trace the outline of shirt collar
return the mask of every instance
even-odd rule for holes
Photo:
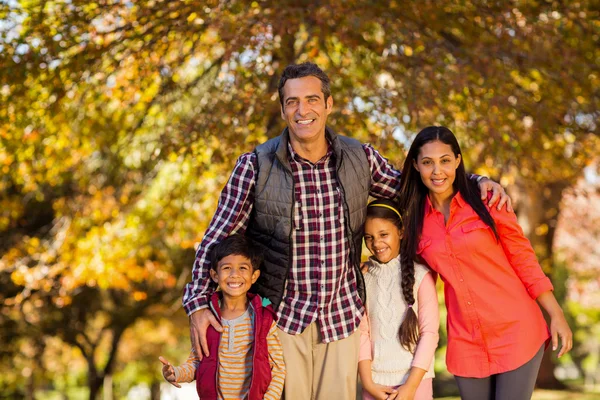
[[[432,212],[434,211],[429,195],[426,195],[425,204],[425,216],[427,216]]]
[[[460,192],[457,192],[454,196],[451,201],[451,207],[450,205],[451,209],[455,203],[457,205],[461,208],[463,208],[466,203]],[[426,216],[433,212],[435,210],[429,197],[427,194],[426,199],[425,208],[424,212],[425,211],[424,215]]]
[[[330,140],[328,140],[328,146],[326,154],[321,159],[314,163],[302,157],[297,153],[294,150],[292,146],[290,141],[288,141],[288,146],[290,161],[293,160],[297,162],[306,162],[312,164],[318,164],[324,162],[329,159],[333,151],[332,145]]]
[[[466,203],[461,194],[459,193],[461,192],[457,192],[453,199],[454,202],[456,202],[456,204],[462,208],[464,207]]]

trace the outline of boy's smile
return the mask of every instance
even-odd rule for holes
[[[217,271],[210,270],[211,277],[218,285],[225,297],[236,297],[245,296],[252,284],[256,282],[260,274],[260,270],[254,270],[251,261],[247,257],[240,255],[230,255],[221,259],[217,265]]]

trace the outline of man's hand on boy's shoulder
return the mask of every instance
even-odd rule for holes
[[[197,355],[199,360],[203,360],[203,356],[210,356],[206,335],[209,325],[212,325],[215,330],[222,333],[222,328],[221,326],[211,311],[207,307],[196,311],[189,316],[190,324],[190,336],[192,345]]]

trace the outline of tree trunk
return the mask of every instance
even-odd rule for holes
[[[523,182],[520,186],[522,197],[518,205],[518,217],[525,234],[529,238],[544,271],[552,280],[553,264],[553,245],[563,191],[568,186],[568,182],[561,181],[542,185],[534,185],[530,182]],[[557,389],[566,387],[554,375],[556,352],[546,351],[543,357],[536,385],[541,388]],[[562,288],[565,282],[553,282],[560,290],[555,290],[555,295],[559,304],[563,304],[565,292]],[[544,313],[545,317],[548,323],[548,315]]]
[[[35,400],[35,375],[33,371],[32,371],[27,379],[26,391],[25,398],[27,400]]]
[[[98,375],[95,365],[90,365],[90,361],[88,358],[88,378],[89,396],[89,400],[97,400],[97,398],[103,383],[103,379]],[[93,359],[91,362],[93,363]]]
[[[112,400],[114,399],[113,394],[113,382],[112,375],[106,375],[104,379],[103,386],[103,400]]]
[[[150,392],[150,400],[160,400],[161,398],[161,394],[160,387],[161,381],[156,381],[156,380],[151,383]]]
[[[89,396],[89,400],[97,400],[97,397],[100,391],[100,389],[102,385],[102,381],[100,380],[96,380],[89,383],[89,390],[90,388]]]

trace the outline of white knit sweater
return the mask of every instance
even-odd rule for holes
[[[400,261],[398,257],[385,264],[381,264],[371,257],[368,273],[364,275],[367,292],[367,308],[371,330],[372,360],[371,368],[373,381],[378,384],[392,386],[404,384],[407,380],[413,358],[413,354],[403,348],[400,343],[398,336],[399,328],[405,317],[407,306],[402,293]],[[423,278],[429,270],[423,265],[415,263],[415,278],[414,293],[415,303],[412,309],[418,314],[418,290]],[[434,377],[433,359],[432,364],[424,378]]]

